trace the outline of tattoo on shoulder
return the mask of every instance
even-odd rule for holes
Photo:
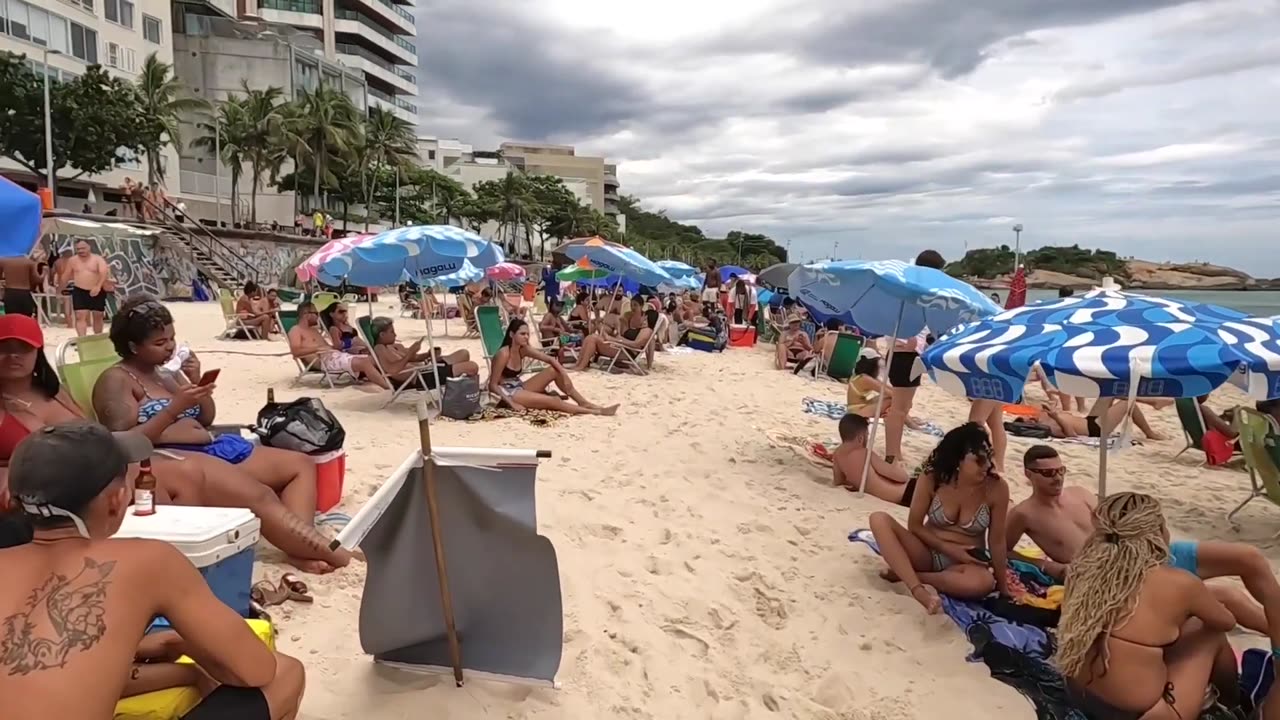
[[[86,557],[83,568],[73,577],[54,572],[28,596],[25,610],[5,618],[3,622],[3,636],[0,640],[0,666],[7,668],[9,676],[28,675],[34,672],[64,667],[72,654],[89,650],[102,639],[107,629],[105,618],[105,596],[116,561],[102,562]]]

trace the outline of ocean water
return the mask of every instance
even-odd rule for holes
[[[1280,315],[1280,291],[1236,291],[1202,290],[1152,291],[1137,290],[1136,293],[1216,305],[1233,309],[1256,316],[1271,316]],[[1057,290],[1030,289],[1028,293],[1028,303],[1057,297]],[[1007,291],[1000,290],[999,294],[1003,302],[1007,297]]]

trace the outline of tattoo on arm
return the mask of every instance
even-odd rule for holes
[[[116,562],[112,561],[100,563],[85,556],[83,568],[72,578],[56,572],[50,575],[39,588],[33,590],[28,597],[25,610],[9,616],[3,620],[3,636],[0,640],[0,666],[6,668],[10,676],[27,675],[37,671],[64,668],[71,654],[89,650],[102,638],[107,629],[105,614],[105,597]]]

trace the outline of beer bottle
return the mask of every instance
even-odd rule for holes
[[[134,494],[134,514],[140,516],[151,515],[155,513],[155,494],[157,486],[157,482],[152,470],[151,463],[148,458],[139,464],[140,471],[135,483]]]
[[[268,386],[267,391],[266,403],[269,405],[275,404],[274,388]]]

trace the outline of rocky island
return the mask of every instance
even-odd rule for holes
[[[1105,276],[1113,277],[1127,288],[1138,290],[1280,290],[1280,278],[1259,279],[1237,269],[1203,263],[1160,263],[1121,257],[1110,251],[1082,249],[1078,246],[1063,247],[1044,247],[1026,252],[1022,261],[1027,270],[1026,280],[1029,288],[1051,289],[1065,287],[1078,290],[1093,288]],[[969,250],[962,259],[948,265],[947,272],[984,288],[1004,288],[1009,285],[1015,252],[1007,246]]]

